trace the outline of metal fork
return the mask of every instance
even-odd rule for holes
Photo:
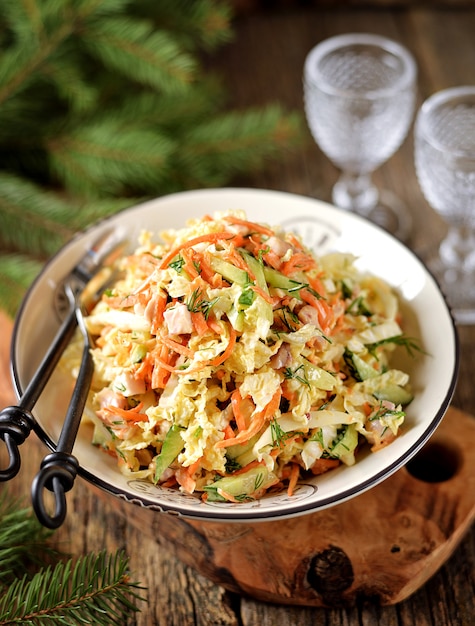
[[[70,300],[73,312],[76,318],[78,327],[83,337],[83,350],[80,368],[66,416],[62,428],[55,451],[46,456],[41,463],[40,469],[32,482],[32,502],[34,510],[40,522],[45,526],[52,529],[60,526],[66,517],[67,509],[65,493],[72,488],[79,468],[78,460],[71,453],[73,449],[94,371],[89,334],[84,321],[81,303],[78,294],[74,293],[70,285],[66,285],[66,294]],[[55,501],[54,513],[50,513],[45,503],[45,488],[54,493]]]

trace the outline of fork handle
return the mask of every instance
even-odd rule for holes
[[[20,470],[21,462],[19,447],[29,435],[34,426],[35,421],[30,411],[20,406],[8,406],[0,412],[0,437],[4,442],[6,446],[8,454],[8,467],[0,469],[0,482],[7,481],[15,477]]]
[[[78,326],[83,336],[84,343],[80,368],[70,402],[57,443],[56,451],[46,456],[43,460],[37,475],[32,484],[32,496],[33,506],[39,520],[42,524],[50,528],[58,528],[65,519],[67,506],[65,495],[72,487],[79,468],[79,462],[71,453],[73,449],[94,371],[94,363],[90,352],[91,344],[79,302],[74,308]],[[46,509],[44,499],[44,492],[45,488],[53,492],[55,497],[55,512],[51,516]]]
[[[46,527],[52,529],[58,528],[63,522],[66,516],[67,510],[67,506],[65,494],[72,488],[79,468],[79,461],[72,455],[61,451],[57,451],[48,455],[43,459],[39,471],[35,477],[32,484],[32,502],[34,510],[39,521]],[[54,493],[54,513],[49,513],[45,501],[45,489]]]

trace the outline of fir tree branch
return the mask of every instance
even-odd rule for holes
[[[92,111],[97,106],[99,99],[99,90],[97,86],[88,81],[82,68],[77,54],[71,53],[67,57],[64,54],[52,56],[44,65],[42,69],[42,76],[48,88],[55,87],[57,91],[59,99],[64,102],[73,115],[78,114],[83,114]]]
[[[0,255],[0,305],[3,310],[13,317],[15,314],[22,300],[27,289],[40,270],[42,265],[41,263],[24,255],[16,254]]]
[[[69,224],[74,203],[61,199],[58,195],[45,191],[26,179],[4,172],[0,172],[0,239],[6,248],[17,248],[21,250],[28,250],[31,255],[39,257],[53,254],[64,241],[73,236],[74,231]]]
[[[19,92],[27,88],[35,79],[35,71],[39,69],[44,62],[71,33],[71,25],[66,21],[60,23],[56,32],[40,45],[35,44],[35,38],[28,40],[20,40],[18,44],[4,52],[0,61],[0,75],[3,77],[0,85],[0,104],[13,97]]]
[[[69,37],[87,27],[88,22],[108,16],[113,13],[120,13],[127,3],[119,0],[83,0],[74,3],[69,0],[59,0],[44,2],[36,2],[26,7],[15,0],[3,0],[6,4],[4,18],[16,37],[15,44],[3,53],[0,62],[0,105],[26,88],[37,78],[34,72],[40,72],[43,65],[61,46]]]
[[[225,98],[223,87],[214,76],[206,76],[189,87],[186,97],[178,93],[157,93],[149,90],[145,90],[125,96],[113,109],[112,114],[116,120],[122,120],[123,125],[130,124],[131,119],[139,120],[142,128],[147,128],[156,132],[160,130],[170,136],[176,138],[178,132],[180,136],[187,132],[189,128],[209,118],[218,112],[223,105]]]
[[[93,221],[106,217],[140,200],[137,198],[113,197],[87,201],[80,196],[71,199],[38,187],[28,180],[0,171],[0,242],[4,248],[18,251],[43,260],[55,253],[61,246],[74,236],[77,231],[86,227]],[[23,268],[29,274],[28,267]]]
[[[299,115],[288,115],[284,117],[280,107],[275,105],[264,109],[222,114],[196,126],[189,131],[186,141],[177,155],[178,164],[172,169],[188,174],[189,180],[181,182],[188,187],[194,178],[194,185],[221,185],[232,176],[262,167],[266,161],[290,149],[292,145],[299,141],[302,135],[302,128]]]
[[[126,623],[128,615],[139,610],[138,603],[146,600],[141,593],[145,588],[135,582],[131,582],[128,570],[128,561],[123,552],[118,552],[114,555],[108,555],[104,551],[97,554],[92,554],[79,558],[74,565],[72,560],[40,570],[30,581],[25,578],[14,581],[0,600],[0,626],[16,624],[94,624],[98,626]]]
[[[157,2],[153,0],[145,0],[131,7],[135,13],[152,18],[154,23],[175,33],[187,50],[195,50],[201,48],[207,51],[211,51],[232,39],[233,33],[230,25],[232,16],[232,3],[225,0],[161,0]]]
[[[12,499],[5,490],[0,497],[0,590],[10,584],[19,576],[24,576],[25,570],[29,570],[32,565],[39,566],[45,566],[50,563],[53,557],[57,558],[59,553],[48,545],[47,542],[52,532],[44,528],[28,508],[24,507],[19,500]]]
[[[140,198],[152,197],[189,188],[225,185],[236,175],[264,167],[268,159],[278,158],[302,137],[297,116],[287,114],[277,106],[255,111],[220,113],[225,96],[217,78],[203,71],[198,52],[216,47],[231,38],[231,2],[221,0],[15,0],[2,0],[0,7],[0,41],[4,52],[0,58],[0,245],[6,255],[0,258],[0,298],[11,314],[21,292],[38,269],[37,262],[54,254],[76,231]]]
[[[121,73],[129,79],[166,91],[177,90],[182,92],[187,85],[194,80],[197,68],[195,59],[180,48],[174,38],[164,31],[156,31],[151,21],[115,17],[95,21],[84,32],[82,42],[93,55],[99,59],[108,67]]]
[[[129,189],[158,189],[159,183],[167,176],[167,160],[173,149],[173,141],[159,132],[153,132],[135,125],[124,126],[120,120],[116,121],[112,114],[105,119],[75,128],[69,136],[65,135],[49,141],[48,145],[52,168],[64,185],[76,195],[89,197],[109,195],[127,195]]]

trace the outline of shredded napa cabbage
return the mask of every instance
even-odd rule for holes
[[[398,299],[389,286],[379,278],[358,273],[353,255],[334,253],[319,257],[307,249],[295,235],[266,225],[251,223],[243,212],[225,212],[190,221],[185,228],[163,232],[158,242],[153,233],[143,232],[136,251],[118,262],[122,275],[86,318],[87,327],[94,341],[93,355],[95,372],[85,418],[94,424],[93,443],[115,456],[122,471],[142,479],[201,495],[204,499],[241,502],[287,485],[291,494],[298,479],[356,462],[359,450],[366,445],[374,452],[397,437],[405,418],[404,407],[412,398],[407,374],[391,367],[390,355],[403,342]],[[77,370],[79,352],[75,344],[68,349],[64,362],[74,376]]]

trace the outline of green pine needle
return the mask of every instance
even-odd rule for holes
[[[73,204],[57,195],[43,189],[27,179],[0,171],[0,241],[5,249],[14,249],[27,250],[29,254],[39,257],[52,255],[62,243],[74,235],[74,229],[70,226]]]
[[[78,559],[74,564],[72,560],[42,569],[30,581],[25,577],[12,583],[0,601],[0,626],[16,624],[30,624],[34,625],[51,624],[71,625],[76,624],[93,624],[98,625],[125,624],[130,613],[139,611],[138,603],[145,600],[141,592],[145,589],[137,583],[130,580],[128,569],[128,560],[121,550],[114,555],[109,555],[104,551],[97,554],[91,554]]]
[[[29,570],[34,566],[43,566],[51,562],[52,557],[58,557],[58,552],[50,547],[47,542],[52,532],[44,528],[38,521],[29,508],[24,507],[20,501],[12,499],[4,490],[0,497],[0,590],[9,585],[17,578],[24,575],[25,570]]]
[[[0,307],[13,317],[21,302],[27,289],[33,280],[38,274],[41,268],[42,264],[36,260],[20,254],[10,254],[6,255],[0,255]]]
[[[96,20],[84,33],[82,41],[86,48],[107,67],[133,80],[160,90],[171,91],[182,91],[195,77],[197,67],[195,58],[182,50],[173,37],[167,32],[155,30],[152,22],[124,17]]]
[[[212,0],[170,0],[161,0],[157,2],[153,0],[142,2],[142,7],[146,6],[148,15],[152,15],[155,23],[164,24],[178,36],[188,50],[193,50],[201,47],[208,51],[213,50],[217,47],[231,40],[233,35],[230,25],[232,16],[231,3]]]
[[[63,555],[48,544],[52,532],[40,524],[29,508],[25,508],[20,501],[10,498],[6,490],[0,496],[0,626],[15,624],[45,625],[58,624],[66,625],[87,624],[125,624],[130,613],[139,611],[139,603],[145,600],[142,592],[145,588],[131,581],[128,569],[128,559],[121,550],[111,556],[104,551],[74,560],[62,561]]]
[[[263,167],[268,160],[276,157],[277,153],[283,154],[299,141],[302,135],[299,117],[290,115],[284,117],[282,109],[277,104],[261,109],[227,113],[220,115],[196,125],[188,134],[187,142],[183,144],[181,152],[177,155],[180,165],[176,169],[186,173],[188,186],[192,179],[195,185],[223,185],[230,177]]]
[[[225,186],[237,176],[251,174],[265,167],[269,159],[280,160],[303,138],[301,117],[272,105],[255,110],[223,111],[226,98],[220,77],[206,71],[201,52],[209,54],[232,37],[232,3],[219,0],[39,0],[30,2],[0,1],[0,229],[0,306],[13,315],[17,311],[21,296],[40,266],[78,231],[139,199],[143,200],[186,189]]]
[[[151,132],[131,124],[127,127],[120,122],[116,122],[112,116],[99,122],[76,127],[69,137],[65,135],[51,140],[48,145],[52,167],[65,186],[78,196],[97,197],[98,190],[103,194],[118,195],[127,195],[128,188],[140,189],[156,186],[164,179],[167,172],[167,160],[173,148],[173,141],[157,132]]]

